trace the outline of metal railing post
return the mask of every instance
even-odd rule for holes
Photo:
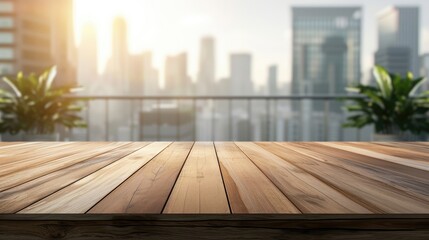
[[[251,109],[252,111],[251,106],[252,108],[251,103],[251,98],[248,98],[248,130],[249,142],[251,137],[252,138],[253,138],[252,134],[251,131],[252,133],[251,118],[252,113]]]
[[[229,137],[229,139],[230,141],[234,140],[232,138],[233,129],[232,116],[232,99],[228,99],[229,118],[228,117],[229,125],[229,129],[228,127],[229,133],[228,132]]]
[[[177,121],[176,134],[176,140],[179,141],[180,141],[180,99],[177,99],[177,110],[176,117]]]
[[[330,100],[326,99],[325,98],[324,105],[324,120],[325,136],[324,135],[325,141],[329,141],[329,132],[330,134],[329,126],[330,104]]]
[[[156,117],[157,121],[156,119],[157,123],[157,136],[156,138],[158,142],[160,139],[160,99],[157,99],[157,115]]]
[[[106,133],[105,137],[106,141],[109,141],[109,129],[110,131],[109,126],[110,128],[109,123],[109,100],[107,97],[105,100],[105,110],[106,108],[105,117],[105,125]]]
[[[271,126],[270,123],[270,117],[271,111],[270,107],[271,107],[270,101],[267,97],[266,101],[267,117],[266,130],[267,128],[267,135],[266,140],[269,141],[270,139],[270,129],[271,131],[270,126]]]
[[[87,116],[86,123],[87,121],[86,137],[86,141],[89,141],[90,139],[90,123],[91,125],[90,118],[90,112],[89,110],[90,106],[90,102],[89,102],[90,100],[89,99],[85,101],[86,113],[86,118]]]
[[[212,99],[212,111],[211,116],[212,114],[211,127],[211,133],[212,141],[215,141],[215,101],[216,100]]]
[[[194,120],[193,125],[193,138],[195,142],[196,140],[196,133],[197,125],[196,127],[197,121],[197,113],[196,98],[191,99],[193,100],[193,116]]]

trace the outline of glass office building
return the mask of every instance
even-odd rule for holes
[[[361,7],[324,8],[304,7],[292,7],[293,41],[293,70],[292,93],[297,95],[334,94],[341,94],[345,93],[346,84],[360,82],[361,76]]]
[[[293,67],[292,95],[346,95],[346,86],[358,83],[361,79],[361,21],[362,11],[360,7],[292,7]],[[289,128],[293,130],[289,136],[290,140],[319,140],[323,139],[334,140],[343,140],[348,138],[349,133],[339,127],[343,121],[344,115],[340,107],[340,103],[332,103],[328,106],[323,101],[315,102],[309,102],[305,101],[295,101],[292,106],[293,112]],[[329,119],[325,119],[323,112],[330,112]],[[341,129],[339,132],[331,131],[325,129]]]

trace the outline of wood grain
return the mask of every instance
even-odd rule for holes
[[[230,212],[226,195],[213,143],[209,142],[197,142],[194,145],[182,170],[164,209],[163,213],[228,213]]]
[[[184,163],[192,147],[193,143],[189,142],[177,142],[172,144],[122,184],[91,209],[88,213],[131,213],[160,214],[165,204],[177,178]]]
[[[358,204],[330,186],[316,178],[310,174],[282,159],[275,154],[271,153],[255,143],[249,143],[237,142],[236,144],[273,183],[304,213],[370,213],[369,210]],[[265,146],[269,149],[269,143],[259,143],[260,145]]]
[[[380,159],[391,162],[423,170],[428,171],[429,171],[429,162],[410,159],[402,158],[377,152],[376,152],[361,148],[358,148],[350,145],[346,145],[338,143],[320,143],[328,146],[340,149],[358,154]]]
[[[133,153],[101,169],[47,197],[39,201],[20,211],[19,213],[85,213],[99,201],[125,180],[168,146],[170,142],[158,142],[152,143]]]
[[[66,168],[59,170],[43,176],[22,184],[16,187],[0,192],[0,213],[14,213],[53,193],[90,174],[143,147],[149,143],[131,143],[104,153],[98,156],[93,157]]]
[[[0,239],[7,239],[140,239],[276,239],[296,239],[300,240],[309,239],[353,239],[357,240],[390,239],[401,239],[426,240],[429,233],[429,216],[425,215],[333,215],[319,214],[315,215],[281,214],[270,215],[262,214],[238,215],[234,214],[210,215],[195,214],[179,215],[174,214],[154,215],[136,215],[132,214],[120,215],[52,215],[30,215],[0,216]]]
[[[381,182],[366,178],[362,176],[339,167],[324,163],[314,159],[298,148],[290,146],[289,144],[281,143],[270,146],[271,152],[303,169],[341,191],[354,201],[359,203],[374,212],[383,213],[429,213],[429,202],[417,198]]]
[[[215,143],[218,156],[232,212],[233,213],[301,213],[294,205],[248,158],[233,142],[226,143]]]
[[[309,156],[316,160],[335,165],[353,172],[368,178],[383,182],[391,186],[399,189],[422,199],[429,199],[429,176],[427,171],[406,166],[366,156],[359,155],[354,153],[315,143],[289,143],[292,146],[298,147]]]
[[[3,166],[0,170],[1,175],[0,178],[0,192],[19,185],[23,183],[50,173],[72,165],[116,148],[123,146],[125,143],[92,144],[88,143],[89,144],[83,144],[76,146],[71,150],[69,151],[63,148],[52,149],[53,153],[46,157],[38,157],[31,162],[20,162],[15,165],[7,166]]]
[[[296,142],[284,143],[262,142],[253,143],[249,142],[224,143],[202,142],[150,143],[132,142],[52,142],[0,143],[0,213],[35,213],[58,214],[63,213],[86,214],[97,217],[97,213],[108,214],[230,214],[305,213],[298,215],[319,214],[387,213],[415,214],[429,213],[429,143],[423,142],[392,143],[380,142],[375,143],[355,142]]]

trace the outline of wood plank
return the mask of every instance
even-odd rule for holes
[[[362,206],[353,201],[335,189],[306,172],[300,169],[254,143],[237,142],[236,144],[252,161],[290,200],[303,213],[365,213],[370,213],[370,211]],[[257,143],[268,148],[273,143]]]
[[[216,142],[215,144],[229,200],[232,213],[301,213],[294,205],[249,159],[233,142]]]
[[[374,180],[380,181],[407,193],[423,199],[429,198],[429,175],[426,171],[378,159],[360,155],[350,152],[315,143],[290,143],[291,146],[299,147],[306,155],[310,156],[314,159],[323,162],[335,165]]]
[[[88,213],[133,213],[156,214],[160,214],[164,206],[183,165],[192,147],[193,142],[175,142],[167,148],[122,184],[93,207]]]
[[[307,155],[301,150],[286,143],[280,143],[270,146],[270,151],[278,156],[304,170],[310,173],[321,180],[334,187],[350,198],[374,212],[383,213],[429,213],[429,203],[383,183],[362,176],[339,167],[318,161]]]
[[[27,169],[31,167],[40,165],[51,161],[57,159],[80,152],[85,151],[92,148],[100,146],[105,145],[104,143],[92,143],[84,144],[76,142],[62,145],[54,145],[48,149],[46,149],[39,145],[33,148],[30,148],[30,153],[18,154],[14,154],[13,150],[3,160],[0,170],[0,177],[10,174],[14,174],[19,171]]]
[[[80,145],[78,143],[66,142],[56,143],[36,142],[29,145],[24,145],[16,146],[16,148],[12,148],[0,151],[0,166],[2,169],[4,174],[5,169],[10,168],[15,169],[19,169],[20,165],[28,167],[35,161],[42,159],[56,153],[58,154],[58,149],[61,149],[61,151],[69,150],[73,150],[76,146]]]
[[[22,215],[0,215],[0,239],[91,239],[206,239],[262,239],[266,240],[273,239],[296,239],[301,240],[305,239],[330,240],[348,239],[361,240],[387,239],[398,240],[402,239],[419,240],[426,240],[429,233],[429,215],[380,215],[342,214],[338,215],[326,214],[244,214],[201,215],[189,214],[185,215],[167,214],[156,215],[138,214],[102,214],[92,215],[76,214],[60,215],[55,214],[43,215]]]
[[[141,148],[149,143],[130,143],[97,156],[88,159],[66,168],[51,173],[2,192],[0,192],[0,213],[14,213],[49,195],[90,174]]]
[[[429,148],[425,147],[418,148],[416,144],[413,144],[414,148],[409,148],[407,144],[402,144],[394,142],[395,143],[383,143],[379,142],[375,143],[361,142],[355,142],[347,144],[350,145],[361,148],[381,153],[398,157],[403,158],[429,162]]]
[[[47,197],[39,201],[20,211],[19,213],[85,213],[98,202],[149,161],[158,154],[170,144],[169,142],[156,142],[150,144],[135,152],[101,169]]]
[[[209,142],[197,142],[194,145],[182,170],[164,209],[162,213],[230,213],[227,199],[214,147],[213,143]]]
[[[327,143],[320,142],[320,144],[325,144],[323,145],[334,147],[343,150],[366,156],[372,157],[399,164],[420,169],[427,171],[429,171],[429,162],[422,161],[410,159],[402,158],[385,154],[380,153],[368,150],[361,148],[354,147],[349,145],[344,145],[339,143],[335,143],[331,142]]]
[[[20,164],[19,171],[13,168],[3,167],[0,170],[4,174],[0,178],[0,191],[3,191],[47,174],[65,168],[103,153],[122,146],[127,143],[117,143],[103,143],[92,144],[90,143],[77,145],[72,152],[60,148],[56,149],[56,152],[60,152],[59,155],[53,154],[48,157],[40,158],[40,160],[32,162],[27,168],[25,165]],[[56,159],[58,156],[62,156],[60,158]]]

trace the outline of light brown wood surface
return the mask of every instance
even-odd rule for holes
[[[192,147],[193,143],[181,143],[177,142],[172,144],[168,147],[145,166],[135,173],[131,178],[124,182],[110,194],[91,209],[88,213],[145,213],[160,214],[165,204],[184,163]]]
[[[213,142],[197,142],[194,145],[190,153],[176,183],[164,209],[164,213],[228,213],[230,212],[226,195]]]
[[[41,213],[108,214],[190,214],[278,214],[369,214],[379,213],[386,214],[429,214],[429,143],[423,142],[405,143],[329,142],[194,142],[95,142],[91,143],[69,142],[18,142],[14,143],[0,143],[0,213],[15,214]]]

